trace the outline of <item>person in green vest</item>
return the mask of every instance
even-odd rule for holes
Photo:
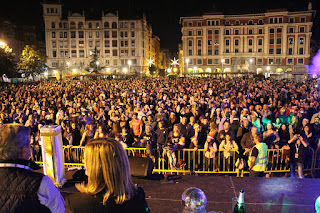
[[[254,134],[254,143],[255,145],[250,152],[248,163],[249,167],[250,174],[248,175],[251,177],[263,177],[264,175],[264,171],[266,170],[267,164],[267,157],[268,153],[267,152],[267,148],[268,148],[266,144],[262,142],[262,138],[260,134],[256,134],[255,136]]]

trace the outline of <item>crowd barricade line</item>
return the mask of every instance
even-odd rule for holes
[[[154,173],[165,174],[215,174],[217,173],[236,174],[238,177],[250,172],[245,169],[239,170],[236,166],[237,159],[239,158],[239,152],[236,150],[230,150],[230,155],[227,159],[223,150],[218,150],[215,154],[213,158],[206,158],[205,155],[206,151],[203,149],[183,149],[171,150],[161,149],[163,150],[154,149],[148,152],[147,148],[139,148],[129,147],[131,148],[124,148],[128,156],[150,157],[154,163]],[[267,168],[265,173],[270,173],[290,172],[290,167],[289,163],[290,159],[290,150],[282,149],[268,149],[267,164]],[[85,166],[82,162],[84,150],[84,147],[76,146],[63,146],[63,150],[66,168],[77,166],[78,167]],[[320,170],[320,147],[315,152],[310,146],[307,150],[305,164],[304,173],[313,175],[314,170]],[[43,164],[41,156],[33,156],[34,161],[41,166]],[[172,154],[175,158],[175,163],[174,167],[170,166],[169,159]]]

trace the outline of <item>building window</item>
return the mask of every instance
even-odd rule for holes
[[[105,40],[105,47],[110,47],[110,41],[109,40]]]
[[[263,45],[263,39],[258,39],[258,45]]]
[[[93,42],[91,41],[89,41],[89,47],[93,47]]]
[[[305,17],[301,17],[300,20],[300,22],[305,22],[306,20],[306,18]]]
[[[100,41],[98,39],[96,42],[96,47],[100,47]]]
[[[84,41],[82,40],[83,41],[79,41],[79,48],[84,48]]]
[[[90,32],[92,31],[88,32],[88,37],[91,38],[92,38],[92,32]]]
[[[119,64],[117,62],[119,61],[116,59],[113,60],[113,65],[116,66]]]
[[[131,40],[131,47],[135,47],[135,40]]]
[[[56,41],[52,41],[52,48],[56,48]]]
[[[288,42],[290,46],[292,43],[293,45],[293,38],[289,38]]]
[[[269,50],[269,54],[273,54],[274,53],[274,49],[270,48]]]
[[[277,44],[281,44],[281,38],[277,38]]]
[[[208,45],[212,45],[212,40],[208,40]]]
[[[304,54],[304,49],[303,48],[299,48],[299,54],[302,55]]]
[[[202,23],[201,22],[197,22],[197,26],[202,26]]]
[[[263,20],[259,20],[258,23],[258,25],[263,25]]]
[[[202,65],[202,59],[197,59],[197,63],[198,65]]]
[[[93,23],[89,22],[88,27],[90,29],[92,29],[92,24]]]
[[[230,59],[225,59],[225,64],[229,64],[228,65],[230,64]]]
[[[305,28],[304,27],[300,27],[300,33],[304,33],[305,32]]]
[[[239,35],[239,30],[235,30],[235,35]]]
[[[79,57],[84,57],[84,50],[79,50]]]
[[[282,49],[278,48],[277,47],[276,54],[281,54],[281,50]]]
[[[215,30],[214,33],[216,35],[220,34],[219,33],[219,30]]]
[[[259,29],[259,34],[263,34],[263,29]]]
[[[68,35],[67,37],[68,33],[66,32],[64,32],[64,38],[68,38]]]
[[[253,30],[251,29],[249,29],[248,34],[251,34],[249,35],[253,34]]]
[[[269,44],[274,44],[274,38],[270,38],[269,40]]]
[[[270,28],[269,30],[270,34],[274,33],[274,28]]]
[[[197,52],[200,57],[201,54],[201,49],[197,49],[199,50]]]
[[[235,25],[240,25],[240,21],[237,20],[235,23]]]
[[[230,21],[228,20],[226,21],[225,22],[225,26],[230,26]]]
[[[226,46],[229,46],[230,44],[230,40],[226,40],[225,42]]]
[[[215,40],[214,43],[214,45],[217,45],[215,46],[219,45],[219,40]]]
[[[273,24],[273,18],[270,18],[269,21],[270,24]]]
[[[188,31],[188,35],[191,36],[192,36],[192,31]]]
[[[110,26],[109,27],[109,22],[105,22],[104,24],[104,28],[108,29]]]
[[[289,23],[294,23],[294,18],[289,18]]]
[[[70,29],[75,29],[76,27],[76,26],[75,22],[71,22],[70,25]]]
[[[238,46],[239,44],[239,40],[236,39],[235,41],[235,45]]]
[[[112,47],[117,47],[117,40],[112,40]]]
[[[300,39],[299,43],[302,44],[304,44],[304,38],[300,38]]]
[[[78,29],[83,29],[83,22],[79,22],[78,25]]]
[[[250,46],[253,45],[253,40],[251,39],[249,39],[249,44]]]
[[[262,52],[262,48],[259,48],[258,51],[260,54]]]
[[[188,51],[188,55],[191,56],[192,54],[192,50],[190,48]]]
[[[71,50],[71,57],[77,57],[76,50]]]
[[[263,61],[260,57],[258,60],[257,58],[257,64],[260,65],[261,65]]]
[[[83,31],[79,31],[78,34],[79,37],[77,38],[84,38],[84,32]]]
[[[208,55],[212,55],[212,49],[208,49]]]
[[[281,59],[280,58],[276,58],[275,64],[280,65],[281,65]]]
[[[188,22],[188,26],[191,27],[192,27],[192,22]]]
[[[112,54],[113,56],[117,56],[118,54],[117,55],[117,50],[112,50]]]
[[[274,64],[274,59],[269,59],[269,63],[270,65]]]
[[[112,38],[117,38],[117,31],[112,31]]]
[[[188,40],[188,46],[192,46],[192,40]]]
[[[207,21],[207,25],[210,26],[211,25],[211,21]]]
[[[226,30],[225,33],[226,35],[230,35],[230,30]]]
[[[298,58],[298,63],[299,65],[304,64],[303,59],[304,58]]]
[[[55,38],[56,36],[55,32],[52,32],[52,38]]]
[[[288,59],[287,62],[287,64],[293,64],[293,59]]]
[[[104,38],[110,38],[109,31],[104,31]]]
[[[135,22],[131,22],[131,28],[135,28]]]
[[[282,33],[282,28],[277,28],[277,33]]]
[[[212,30],[208,30],[208,35],[212,35]]]
[[[202,31],[200,30],[198,30],[197,33],[198,36],[201,36],[202,35]]]
[[[235,53],[238,53],[239,51],[239,49],[237,47],[235,50]]]
[[[251,19],[248,23],[248,25],[253,25],[253,21]]]
[[[201,46],[202,45],[202,41],[200,40],[198,40],[197,43],[198,46]]]
[[[214,52],[215,55],[219,55],[219,49],[215,49]]]
[[[96,22],[96,29],[99,29],[100,27],[100,26],[99,22]]]
[[[55,23],[53,21],[51,24],[51,28],[54,29],[55,27]]]
[[[210,64],[211,65],[213,61],[211,60],[213,59],[208,59],[208,64]]]
[[[230,51],[228,47],[225,51],[225,53],[229,53]]]
[[[54,54],[52,54],[54,58],[57,57],[56,51],[51,52]]]
[[[252,53],[253,51],[253,49],[251,48],[249,48],[249,53]]]
[[[294,33],[294,28],[289,28],[289,33]]]
[[[283,18],[279,18],[279,23],[283,23]]]
[[[291,48],[289,48],[288,54],[291,55],[293,54],[293,49]]]
[[[75,31],[71,31],[71,38],[76,38],[76,32]]]
[[[98,32],[96,32],[96,38],[99,38],[100,37],[100,33]]]

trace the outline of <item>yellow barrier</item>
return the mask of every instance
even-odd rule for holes
[[[219,173],[234,174],[243,176],[244,173],[249,173],[248,171],[242,170],[240,172],[236,165],[237,160],[239,157],[239,152],[235,150],[230,150],[230,157],[226,158],[222,150],[218,150],[213,158],[205,158],[205,149],[178,149],[173,151],[165,149],[161,150],[157,150],[155,149],[149,154],[145,148],[130,148],[125,149],[129,157],[130,156],[151,157],[154,162],[154,173],[165,174],[175,173],[180,174],[210,174]],[[290,172],[290,167],[289,163],[290,157],[290,150],[278,149],[268,149],[268,161],[266,173]],[[81,166],[85,165],[82,162],[84,147],[76,146],[68,147],[70,146],[63,146],[63,150],[65,159],[65,167]],[[308,148],[308,153],[306,154],[305,167],[304,171],[313,175],[314,170],[320,170],[320,148],[315,153],[312,148]],[[33,157],[37,164],[42,164],[41,159]]]

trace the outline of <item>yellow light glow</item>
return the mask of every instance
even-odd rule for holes
[[[211,68],[207,68],[206,71],[207,72],[212,72],[212,69]]]
[[[2,41],[0,41],[0,47],[3,48],[6,46],[6,43]]]
[[[226,68],[225,67],[224,72],[231,72],[231,69],[230,68]]]
[[[129,70],[127,68],[123,68],[123,72],[127,73],[126,72]]]
[[[75,69],[72,70],[73,73],[77,73],[77,70]]]
[[[175,72],[179,69],[176,68],[174,68],[173,71]]]

